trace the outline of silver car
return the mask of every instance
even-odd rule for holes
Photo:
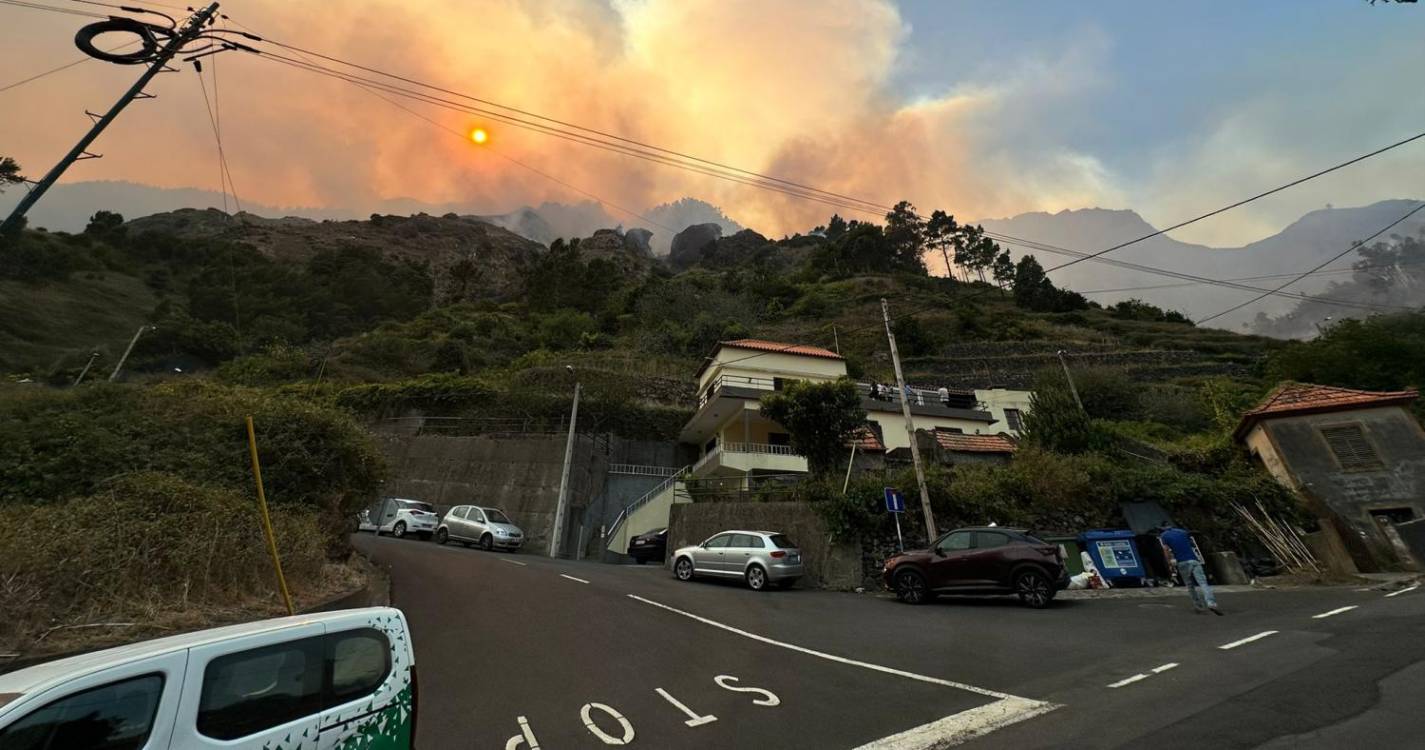
[[[453,507],[444,517],[435,531],[435,541],[443,545],[452,539],[468,545],[475,544],[486,550],[497,549],[512,551],[520,549],[526,539],[522,530],[513,524],[504,512],[496,508],[467,505]]]
[[[803,574],[803,565],[800,551],[789,537],[777,532],[732,530],[715,534],[700,545],[685,547],[676,550],[672,557],[674,573],[679,580],[690,581],[697,576],[707,576],[729,578],[743,578],[751,589],[761,591],[772,585],[787,588],[794,584]]]

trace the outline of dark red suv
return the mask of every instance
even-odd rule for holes
[[[884,564],[883,581],[904,603],[919,604],[931,600],[938,594],[971,595],[1016,594],[1025,605],[1037,608],[1047,607],[1058,591],[1068,587],[1069,578],[1058,547],[1037,538],[1024,530],[994,527],[956,529],[938,538],[928,550],[912,550],[892,556]]]

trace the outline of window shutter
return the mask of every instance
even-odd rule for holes
[[[1382,468],[1383,464],[1372,445],[1365,437],[1359,425],[1322,428],[1322,434],[1343,470],[1365,470]]]

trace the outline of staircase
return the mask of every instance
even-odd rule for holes
[[[633,537],[667,526],[671,506],[676,503],[692,502],[682,484],[691,471],[691,464],[678,470],[643,496],[623,509],[610,528],[605,538],[605,550],[627,555],[628,544]]]

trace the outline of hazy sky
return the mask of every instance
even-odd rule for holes
[[[1295,0],[1215,2],[1050,2],[679,0],[231,0],[222,11],[267,36],[533,111],[886,204],[899,199],[973,218],[1092,206],[1132,208],[1162,226],[1425,129],[1425,100],[1413,78],[1425,65],[1425,5],[1371,6],[1363,0]],[[546,200],[582,201],[582,195],[477,147],[350,85],[230,52],[216,60],[224,142],[240,197],[269,204],[356,207],[384,197],[470,203],[492,213]],[[461,131],[484,124],[496,150],[616,204],[637,209],[690,194],[718,204],[737,220],[772,235],[809,228],[833,209],[593,150],[414,103],[422,114]],[[218,187],[215,147],[196,76],[187,66],[150,87],[160,98],[135,104],[95,147],[106,158],[77,164],[67,180],[122,179],[173,187]],[[87,128],[83,110],[105,108],[138,72],[136,68],[91,62],[0,94],[0,154],[14,155],[32,173],[42,172]],[[1425,195],[1425,141],[1176,235],[1181,239],[1228,246],[1255,240],[1314,208]],[[71,36],[86,19],[0,5],[0,86],[78,58]],[[63,0],[44,0],[54,6],[95,9]]]

